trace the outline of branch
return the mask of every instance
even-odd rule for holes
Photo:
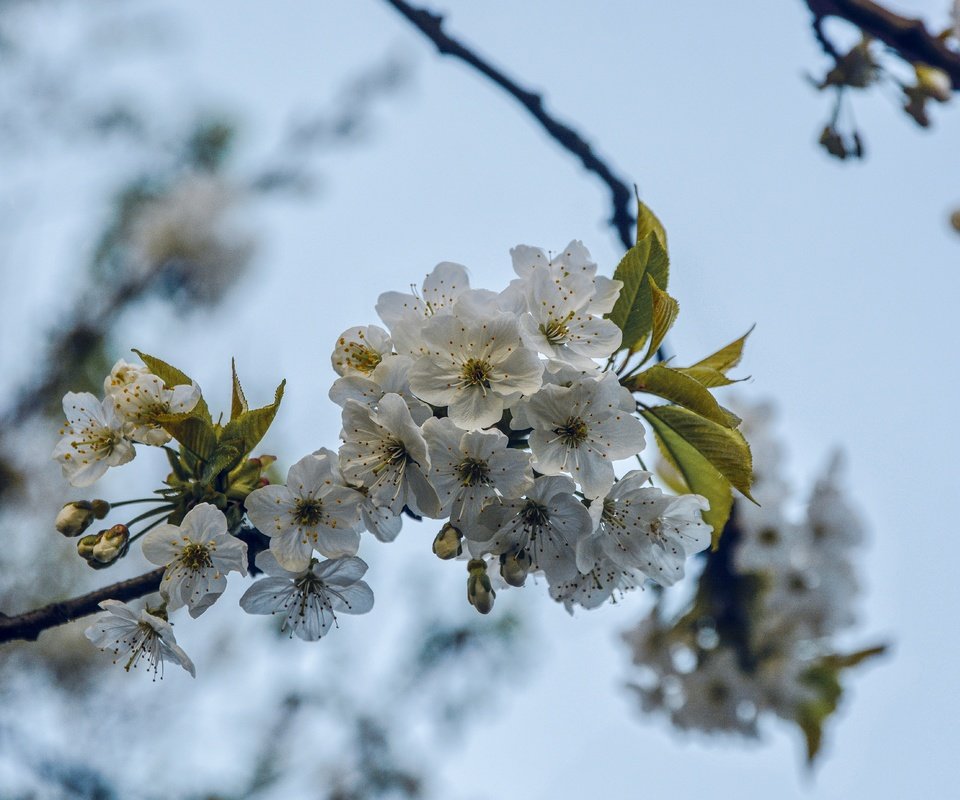
[[[85,595],[68,600],[51,604],[27,613],[11,617],[0,614],[0,643],[18,640],[34,641],[45,630],[100,611],[99,602],[110,599],[126,601],[140,597],[158,590],[166,567],[161,567],[146,574],[102,588]]]
[[[541,125],[551,138],[581,161],[586,170],[595,174],[607,185],[611,195],[612,213],[609,222],[616,231],[625,249],[633,246],[633,227],[635,220],[630,211],[632,194],[625,181],[618,177],[606,163],[598,157],[588,142],[574,129],[560,122],[545,110],[541,96],[521,86],[463,44],[447,35],[443,30],[443,16],[412,6],[403,0],[385,0],[433,42],[441,54],[453,56],[465,62],[515,98]]]
[[[870,0],[804,0],[814,16],[814,28],[822,47],[824,42],[818,29],[823,18],[832,16],[846,20],[859,28],[866,34],[884,43],[906,61],[912,63],[921,63],[941,69],[950,76],[954,90],[960,90],[960,53],[951,50],[944,41],[927,30],[922,20],[901,16]]]

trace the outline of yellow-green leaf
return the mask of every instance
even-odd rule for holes
[[[205,461],[213,455],[217,448],[217,434],[211,422],[204,418],[196,415],[192,412],[180,414],[170,414],[157,417],[163,429],[200,460]]]
[[[753,326],[744,335],[721,349],[692,365],[691,368],[710,368],[718,371],[723,374],[740,362],[744,345],[748,337],[753,330]]]
[[[646,412],[641,412],[653,429],[659,446],[668,465],[676,470],[686,484],[686,490],[703,496],[708,500],[710,508],[702,514],[703,520],[712,527],[712,546],[716,549],[726,523],[730,515],[733,501],[730,482],[695,448],[659,419]]]
[[[243,412],[237,418],[233,419],[224,427],[220,437],[221,445],[229,444],[234,447],[239,454],[237,462],[251,452],[260,441],[272,423],[281,402],[285,386],[285,379],[277,388],[274,402],[268,406]]]
[[[676,372],[689,376],[707,388],[713,388],[725,386],[746,379],[731,379],[718,370],[710,367],[673,367]]]
[[[664,338],[676,320],[679,312],[679,305],[677,301],[658,287],[653,276],[648,273],[647,280],[650,285],[652,300],[652,331],[647,352],[643,359],[643,363],[649,360],[657,351],[662,343]]]
[[[638,208],[637,223],[637,231],[636,240],[638,243],[647,236],[652,233],[657,236],[664,251],[668,250],[666,230],[658,218],[650,208],[640,200],[638,192],[636,194]]]
[[[856,666],[868,659],[885,654],[888,648],[886,644],[882,644],[862,649],[849,654],[837,654],[826,656],[824,659],[828,664],[843,669]]]
[[[248,405],[237,375],[235,360],[231,359],[232,379],[231,421],[235,419],[248,410]]]
[[[624,285],[614,307],[607,317],[621,329],[623,336],[620,349],[636,352],[643,346],[651,332],[653,321],[653,302],[651,286],[646,276],[651,276],[658,287],[666,289],[669,276],[669,262],[666,251],[655,234],[651,232],[626,253],[614,273],[614,279],[622,281]]]
[[[752,479],[752,460],[749,446],[740,432],[704,418],[697,413],[676,405],[654,407],[644,412],[644,417],[655,417],[663,427],[668,428],[693,447],[721,474],[747,498],[753,500],[750,494],[750,486]]]
[[[727,428],[735,428],[740,422],[740,418],[720,406],[708,389],[693,378],[666,365],[656,364],[635,376],[625,384],[628,389],[655,395],[695,412],[703,417]]]
[[[137,354],[146,365],[151,373],[159,377],[169,389],[178,385],[193,385],[194,381],[184,373],[175,367],[160,359],[135,349],[131,350]],[[212,423],[212,420],[207,405],[202,395],[197,404],[189,414],[203,418]]]

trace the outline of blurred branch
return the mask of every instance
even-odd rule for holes
[[[458,58],[472,67],[517,100],[540,124],[552,139],[569,152],[579,158],[586,170],[595,174],[606,184],[611,193],[612,214],[609,221],[625,247],[630,248],[634,244],[632,232],[635,219],[630,211],[632,194],[627,185],[594,151],[589,143],[574,129],[559,121],[545,110],[541,96],[521,86],[465,45],[447,35],[443,29],[443,17],[423,9],[419,9],[401,0],[385,0],[434,43],[440,53]]]
[[[941,38],[929,32],[921,19],[901,16],[870,0],[804,0],[814,16],[814,33],[827,54],[836,59],[837,53],[822,31],[822,20],[827,17],[834,17],[846,20],[859,28],[866,34],[884,43],[909,63],[921,63],[941,69],[950,76],[954,90],[960,90],[960,53],[951,50]]]
[[[35,641],[43,631],[100,611],[99,603],[108,599],[126,601],[140,597],[158,590],[165,567],[160,567],[146,574],[102,588],[76,598],[51,604],[27,613],[10,617],[0,613],[0,643],[16,640]]]

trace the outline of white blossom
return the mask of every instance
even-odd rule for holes
[[[672,713],[672,721],[678,728],[699,730],[709,733],[720,731],[735,731],[751,737],[757,736],[757,713],[762,700],[755,685],[739,666],[736,654],[732,649],[725,648],[720,650],[704,653],[696,667],[680,676],[684,703]]]
[[[148,666],[154,673],[162,675],[164,661],[168,660],[181,666],[195,677],[195,668],[189,657],[177,644],[171,625],[165,620],[145,610],[137,612],[128,605],[115,600],[105,600],[98,605],[106,612],[97,616],[92,626],[86,629],[85,635],[96,647],[114,654],[114,663],[123,662],[126,671],[136,667],[141,659],[146,659]]]
[[[451,523],[467,536],[466,529],[475,525],[483,507],[498,497],[517,498],[534,486],[529,454],[508,447],[509,439],[499,431],[480,431],[464,432],[448,418],[430,418],[422,428],[431,453],[431,471],[429,476],[442,504],[440,514],[449,517]]]
[[[172,437],[162,427],[159,420],[162,415],[187,413],[192,410],[200,400],[201,392],[196,384],[189,385],[183,384],[167,388],[162,379],[150,372],[136,377],[132,382],[116,387],[111,394],[118,416],[123,420],[125,434],[134,441],[149,445],[160,446],[170,441]]]
[[[348,400],[354,400],[375,410],[385,394],[398,394],[403,398],[414,420],[418,425],[422,425],[433,413],[429,405],[415,397],[410,390],[408,373],[413,360],[410,356],[393,355],[380,362],[371,373],[365,376],[355,374],[338,378],[333,384],[329,392],[330,399],[343,409]]]
[[[64,476],[72,485],[80,487],[89,486],[97,480],[111,467],[125,464],[135,457],[135,447],[124,435],[122,422],[117,415],[111,398],[100,402],[93,394],[68,392],[63,398],[63,408],[67,421],[61,432],[61,438],[53,452],[53,458],[61,464]]]
[[[439,499],[425,476],[430,467],[427,444],[402,398],[396,394],[387,394],[380,400],[376,411],[353,400],[347,401],[342,415],[343,427],[341,434],[344,443],[340,450],[340,467],[347,482],[365,486],[375,504],[387,508],[394,514],[400,514],[405,506],[417,513],[436,518],[439,513]]]
[[[336,613],[361,614],[369,612],[374,604],[373,592],[365,581],[361,580],[367,569],[367,564],[358,557],[345,557],[321,562],[314,558],[303,571],[289,571],[280,566],[270,551],[264,551],[257,555],[256,565],[269,576],[255,582],[241,597],[240,604],[247,613],[281,615],[283,620],[281,629],[304,640],[315,641],[324,636],[336,621]]]
[[[458,314],[435,317],[425,324],[421,333],[426,353],[416,360],[409,372],[410,388],[416,396],[434,406],[446,407],[449,418],[459,427],[469,430],[481,429],[499,422],[504,411],[524,395],[535,394],[542,385],[543,366],[535,352],[523,346],[518,324],[514,315],[499,313],[481,317],[464,311]]]
[[[560,257],[547,261],[542,250],[521,246],[512,251],[515,271],[521,276],[500,297],[500,307],[519,316],[527,345],[554,361],[589,369],[593,359],[607,357],[619,347],[622,337],[620,329],[612,322],[599,316],[613,309],[623,283],[596,275],[596,267],[580,242],[572,242]]]
[[[180,525],[165,523],[147,533],[143,538],[142,551],[148,561],[166,567],[160,589],[171,611],[186,605],[192,617],[198,617],[225,591],[227,583],[226,573],[236,571],[243,575],[247,573],[247,544],[228,533],[227,519],[221,510],[208,503],[201,503],[193,507],[184,517]]]
[[[642,451],[645,443],[643,426],[638,419],[621,408],[621,387],[615,375],[606,372],[600,380],[586,379],[568,388],[548,384],[525,405],[525,422],[533,427],[529,440],[534,459],[534,469],[546,475],[571,474],[581,486],[585,497],[596,498],[606,493],[614,483],[613,461],[633,456]]]
[[[123,387],[130,385],[143,375],[149,374],[149,370],[143,365],[130,363],[120,358],[112,368],[110,373],[104,380],[104,392],[106,396],[115,397]]]
[[[393,344],[388,333],[377,325],[352,327],[339,336],[331,360],[333,366],[338,375],[369,375],[393,350]]]
[[[668,496],[657,488],[645,485],[649,478],[649,473],[636,469],[628,473],[612,487],[609,493],[591,504],[590,513],[594,523],[594,533],[578,542],[577,563],[582,573],[592,569],[606,559],[626,570],[637,569],[664,586],[672,585],[683,576],[687,557],[710,546],[712,528],[701,520],[701,512],[709,507],[704,497],[693,495]]]
[[[390,330],[398,353],[412,355],[419,354],[421,348],[420,333],[425,321],[434,316],[450,313],[453,304],[459,296],[469,291],[469,280],[465,266],[450,262],[441,262],[426,276],[420,293],[403,293],[392,291],[380,294],[375,310]]]
[[[285,484],[268,485],[252,492],[245,501],[248,516],[260,531],[271,538],[270,548],[282,566],[295,571],[305,569],[315,550],[331,558],[354,555],[359,548],[359,534],[356,530],[359,512],[360,494],[344,485],[337,466],[336,457],[331,451],[321,451],[320,455],[307,455],[290,468]]]
[[[577,574],[575,551],[577,541],[592,531],[592,522],[588,511],[573,494],[575,488],[572,480],[566,476],[537,477],[532,489],[522,499],[505,499],[484,509],[480,516],[481,527],[493,533],[489,540],[471,547],[472,552],[489,552],[500,554],[523,552],[529,557],[533,570],[543,570],[550,584],[572,580]]]

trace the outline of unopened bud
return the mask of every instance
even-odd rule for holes
[[[831,155],[844,160],[848,154],[842,138],[833,126],[827,125],[823,130],[819,139],[819,144]]]
[[[960,234],[960,208],[951,214],[950,221],[951,226]]]
[[[473,606],[482,614],[487,614],[492,610],[496,594],[488,577],[486,563],[480,559],[471,559],[468,565],[467,598],[469,603]]]
[[[917,83],[917,88],[933,99],[945,104],[950,98],[952,90],[952,82],[950,76],[941,69],[918,63],[915,68]]]
[[[455,526],[448,522],[441,529],[433,541],[432,550],[440,559],[447,560],[452,559],[458,556],[462,553],[462,534]]]
[[[56,530],[65,536],[72,537],[81,535],[92,524],[96,517],[92,504],[87,501],[74,501],[64,505],[56,516],[55,525]]]
[[[512,586],[517,587],[523,586],[532,565],[531,559],[526,550],[522,549],[516,552],[501,555],[500,560],[500,573],[505,582]]]
[[[101,530],[98,534],[85,536],[80,539],[77,546],[78,553],[91,567],[99,569],[108,566],[126,554],[129,541],[129,531],[126,525],[119,524],[107,529]]]

